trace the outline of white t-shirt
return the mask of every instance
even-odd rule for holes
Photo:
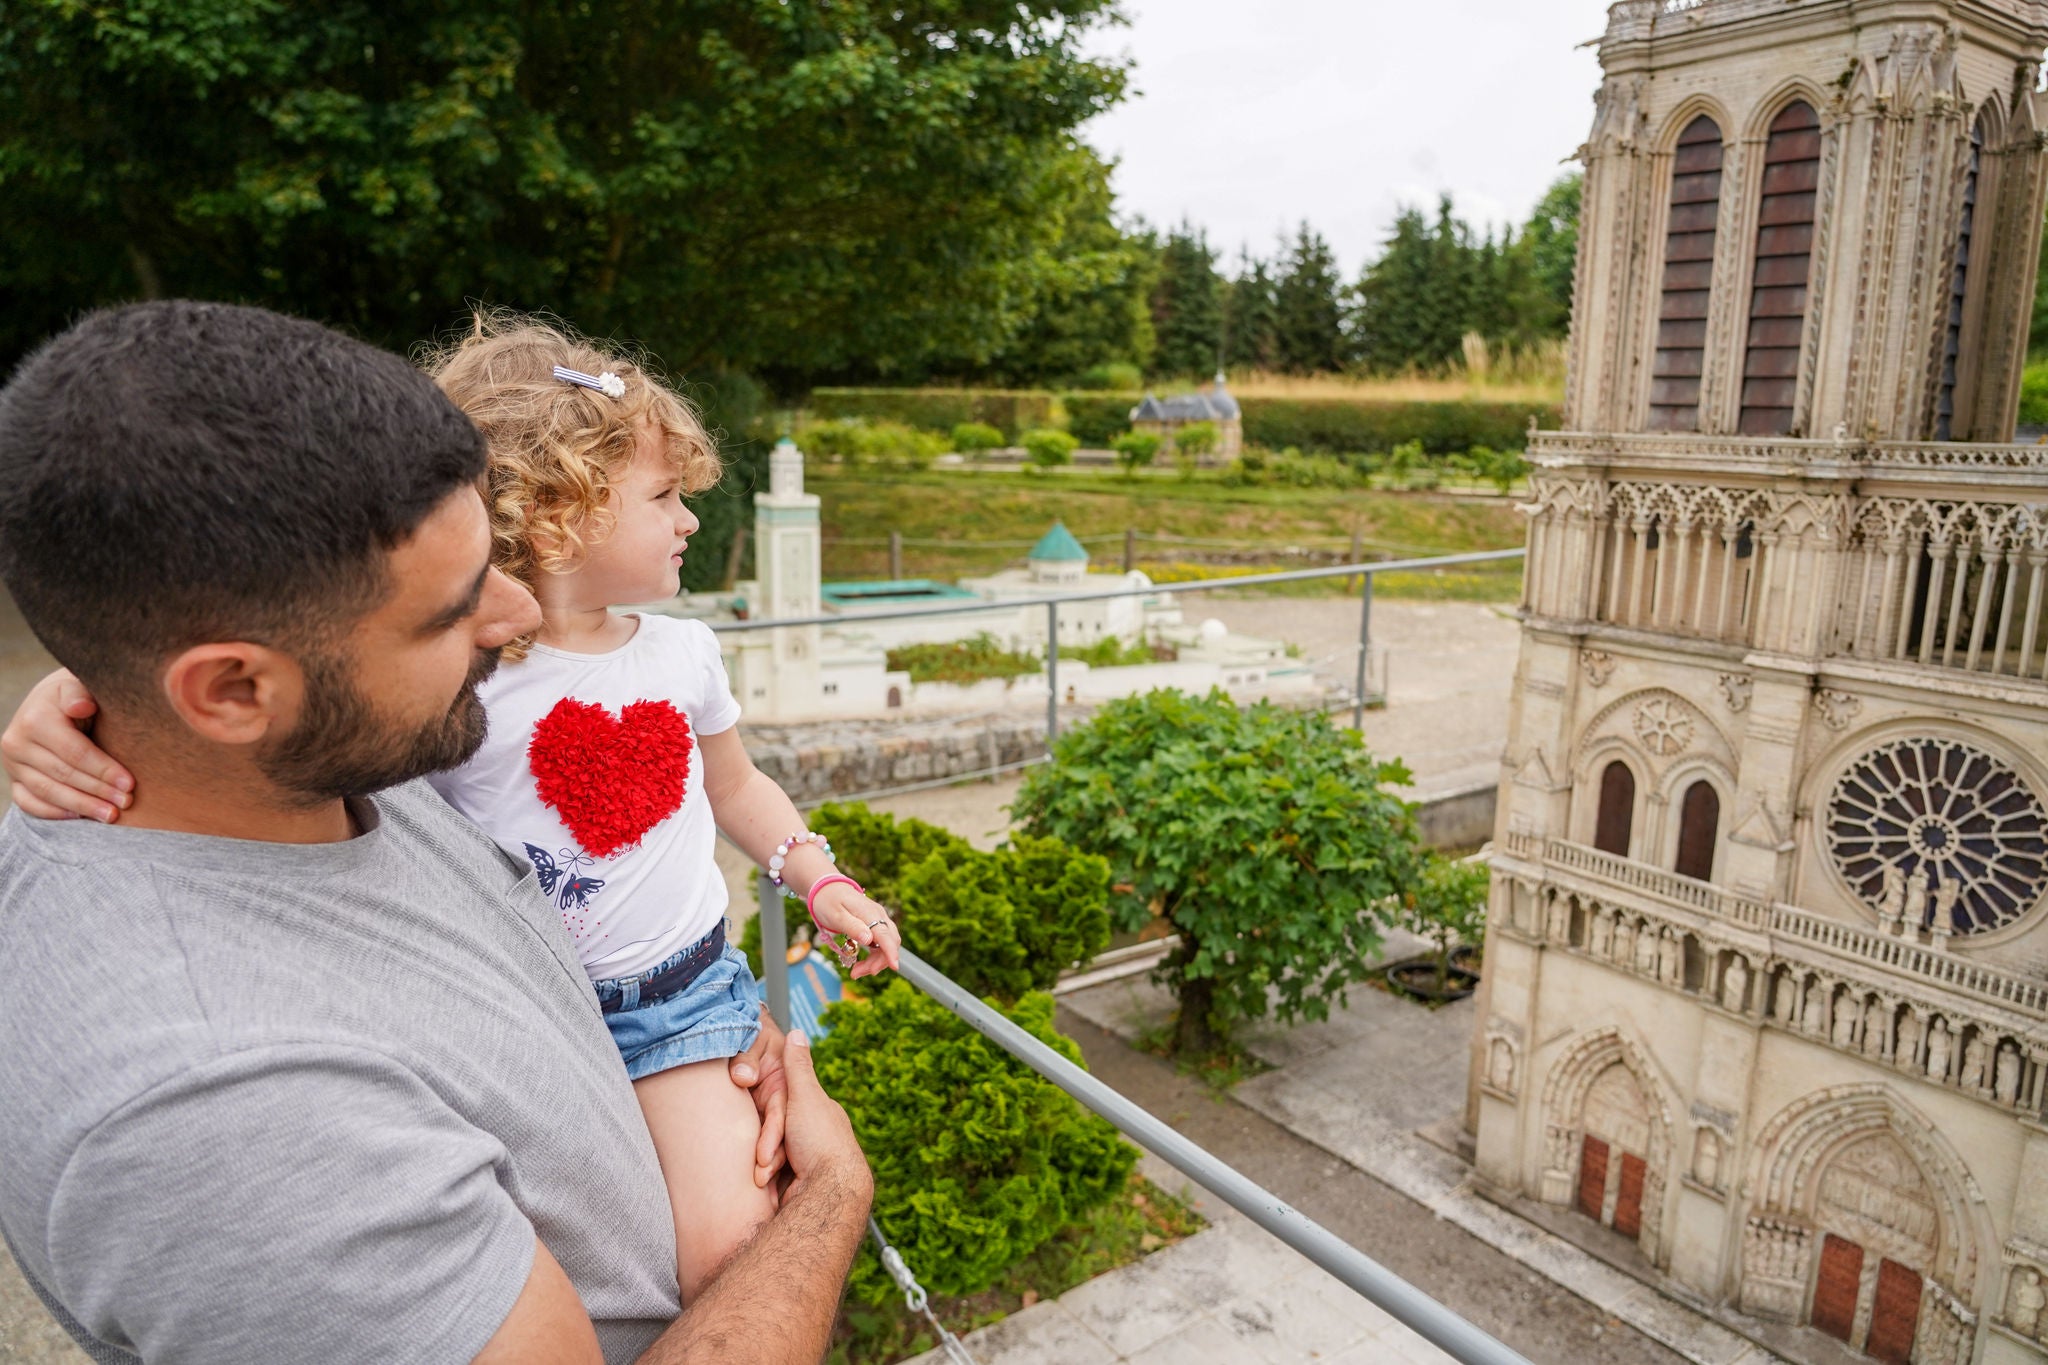
[[[469,763],[429,779],[444,797],[510,854],[533,862],[592,981],[645,973],[711,931],[727,912],[728,892],[714,861],[716,829],[703,782],[699,737],[728,731],[740,717],[714,634],[702,623],[641,614],[634,637],[611,653],[584,656],[536,644],[524,660],[506,663],[478,689],[489,716],[488,737]]]

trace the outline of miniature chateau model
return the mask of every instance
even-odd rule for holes
[[[1534,438],[1523,644],[1503,781],[1470,1108],[1479,1173],[1496,1197],[1538,1201],[1653,1279],[1759,1319],[1815,1328],[1878,1360],[1950,1364],[2048,1361],[2048,1125],[2048,447],[2010,445],[2045,197],[2039,73],[2048,8],[2028,0],[1629,0],[1611,7],[1587,166],[1564,430]]]
[[[1208,422],[1216,425],[1218,437],[1215,451],[1207,458],[1224,465],[1242,454],[1242,416],[1239,404],[1227,391],[1224,373],[1220,369],[1209,389],[1175,396],[1161,401],[1150,393],[1128,414],[1133,431],[1161,436],[1162,444],[1158,458],[1168,458],[1174,452],[1177,433],[1189,423]]]
[[[803,490],[803,453],[786,438],[770,454],[770,490],[756,495],[755,550],[758,577],[727,596],[692,594],[643,609],[708,619],[734,619],[741,608],[761,619],[844,618],[828,623],[722,635],[732,688],[752,721],[787,722],[1046,706],[1045,674],[967,684],[912,683],[909,673],[887,669],[887,650],[909,644],[953,642],[986,633],[1009,649],[1041,655],[1046,647],[1047,607],[1022,600],[1124,587],[1151,589],[1144,573],[1091,574],[1086,549],[1058,523],[1031,549],[1024,568],[951,585],[919,580],[827,584],[821,581],[820,499]],[[1312,694],[1321,688],[1309,667],[1289,658],[1281,643],[1237,635],[1213,620],[1188,627],[1169,592],[1146,592],[1135,596],[1065,603],[1058,607],[1057,632],[1061,646],[1093,646],[1107,639],[1170,645],[1178,656],[1172,661],[1103,668],[1062,660],[1058,678],[1065,701],[1097,701],[1165,686],[1200,694],[1218,686],[1242,698]],[[876,621],[864,615],[887,610],[1014,601],[1015,609]]]

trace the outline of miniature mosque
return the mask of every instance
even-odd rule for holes
[[[780,723],[904,715],[930,716],[1003,709],[1042,710],[1046,703],[1046,674],[968,683],[914,683],[907,671],[888,668],[889,651],[908,645],[961,641],[987,634],[1008,650],[1044,655],[1050,620],[1044,597],[1132,588],[1134,595],[1059,603],[1056,629],[1060,647],[1093,646],[1105,640],[1170,646],[1174,659],[1100,669],[1063,657],[1057,674],[1064,701],[1087,704],[1167,686],[1200,695],[1217,686],[1242,700],[1318,693],[1321,686],[1307,663],[1289,657],[1285,644],[1236,634],[1215,619],[1187,624],[1171,592],[1157,590],[1144,572],[1092,572],[1087,550],[1062,523],[1055,523],[1028,553],[1024,567],[949,584],[926,579],[823,582],[820,498],[804,489],[804,456],[794,442],[784,438],[771,452],[769,489],[755,497],[754,539],[757,576],[722,594],[690,594],[642,609],[705,620],[840,618],[826,623],[721,635],[733,690],[750,720]],[[910,608],[958,607],[985,603],[975,612],[883,619],[878,614]]]

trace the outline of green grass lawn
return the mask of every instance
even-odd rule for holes
[[[1261,546],[1346,550],[1355,529],[1367,554],[1405,557],[1520,547],[1526,527],[1511,498],[1377,490],[1231,487],[1212,477],[1126,480],[1116,475],[1069,472],[1051,478],[1021,473],[945,471],[844,476],[814,466],[808,483],[823,501],[824,571],[828,579],[880,578],[889,572],[887,540],[891,530],[904,536],[903,574],[944,580],[989,573],[1022,561],[1026,549],[1058,518],[1083,540],[1099,569],[1120,567],[1124,530],[1138,530],[1137,566],[1164,582],[1301,567],[1283,555],[1259,556]],[[1519,593],[1519,564],[1382,577],[1377,587],[1388,596],[1510,601]],[[1230,543],[1249,552],[1245,561],[1225,566],[1197,562],[1198,552],[1222,547],[1186,546],[1143,538],[1149,534]],[[1342,593],[1344,579],[1293,586],[1314,593]]]

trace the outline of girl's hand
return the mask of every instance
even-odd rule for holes
[[[0,737],[0,762],[13,784],[13,800],[26,814],[50,820],[83,816],[111,824],[132,801],[133,776],[91,741],[84,727],[97,712],[97,704],[82,682],[67,670],[59,669],[40,681],[25,698]]]
[[[851,975],[857,979],[897,968],[901,946],[900,931],[886,909],[848,883],[834,882],[820,891],[812,904],[812,917],[821,930],[841,936],[870,949],[868,955],[851,969]]]

